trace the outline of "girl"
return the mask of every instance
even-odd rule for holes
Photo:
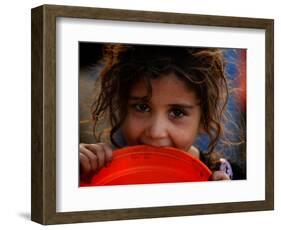
[[[224,132],[223,122],[225,121],[225,109],[228,97],[228,86],[225,74],[225,65],[220,49],[210,48],[197,48],[131,45],[110,44],[104,46],[103,68],[100,75],[100,92],[93,106],[92,116],[94,121],[94,134],[102,136],[98,129],[101,120],[108,119],[111,125],[110,134],[110,139],[113,146],[118,148],[128,145],[150,145],[156,147],[171,146],[183,150],[204,162],[212,171],[212,180],[229,180],[232,176],[231,166],[222,156],[214,150],[219,139]],[[112,146],[107,143],[85,144],[81,143],[80,148],[80,169],[81,180],[86,180],[90,178],[112,160]],[[207,134],[209,138],[208,150],[204,153],[194,145],[196,138],[200,134]]]

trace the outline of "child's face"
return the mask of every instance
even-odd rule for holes
[[[188,151],[194,142],[200,127],[200,108],[195,93],[187,88],[184,83],[173,74],[165,75],[157,79],[151,80],[152,90],[152,98],[147,102],[142,99],[141,98],[147,95],[147,90],[144,82],[142,81],[138,82],[132,89],[128,103],[128,113],[122,126],[123,133],[128,145],[134,145],[145,144],[157,147],[172,146],[183,150]]]

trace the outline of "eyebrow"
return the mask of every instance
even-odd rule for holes
[[[178,107],[186,109],[192,109],[199,104],[192,105],[185,103],[176,103],[174,104],[169,104],[166,106],[173,107]],[[147,101],[144,99],[147,97],[143,96],[144,97],[138,96],[129,96],[129,100],[143,100]]]
[[[197,105],[192,105],[184,103],[180,104],[168,104],[169,107],[178,107],[186,109],[192,109]]]
[[[144,98],[146,96],[140,97],[142,96],[129,96],[129,100],[140,100]]]

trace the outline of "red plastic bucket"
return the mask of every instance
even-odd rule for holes
[[[103,168],[94,176],[89,184],[85,184],[81,183],[80,186],[93,186],[116,185],[143,184],[163,183],[186,182],[208,181],[211,173],[207,166],[198,159],[188,154],[184,151],[170,147],[157,147],[159,148],[143,145],[138,146],[128,147],[116,150],[113,153],[113,160],[108,166]]]

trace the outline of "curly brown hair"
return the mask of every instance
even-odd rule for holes
[[[119,147],[113,137],[116,132],[121,126],[126,117],[128,101],[132,87],[141,80],[144,80],[148,93],[146,98],[148,101],[152,94],[151,80],[172,73],[176,75],[186,86],[189,90],[193,90],[199,100],[201,111],[201,125],[204,131],[208,135],[210,140],[207,153],[212,153],[224,129],[222,121],[225,119],[225,109],[229,94],[227,79],[225,73],[225,64],[221,49],[213,48],[203,48],[167,46],[134,45],[112,44],[108,44],[104,46],[104,53],[102,62],[103,68],[100,74],[100,85],[101,89],[96,101],[92,104],[92,115],[94,122],[94,134],[97,132],[96,128],[102,117],[108,116],[111,125],[110,136],[111,142],[117,147]]]

